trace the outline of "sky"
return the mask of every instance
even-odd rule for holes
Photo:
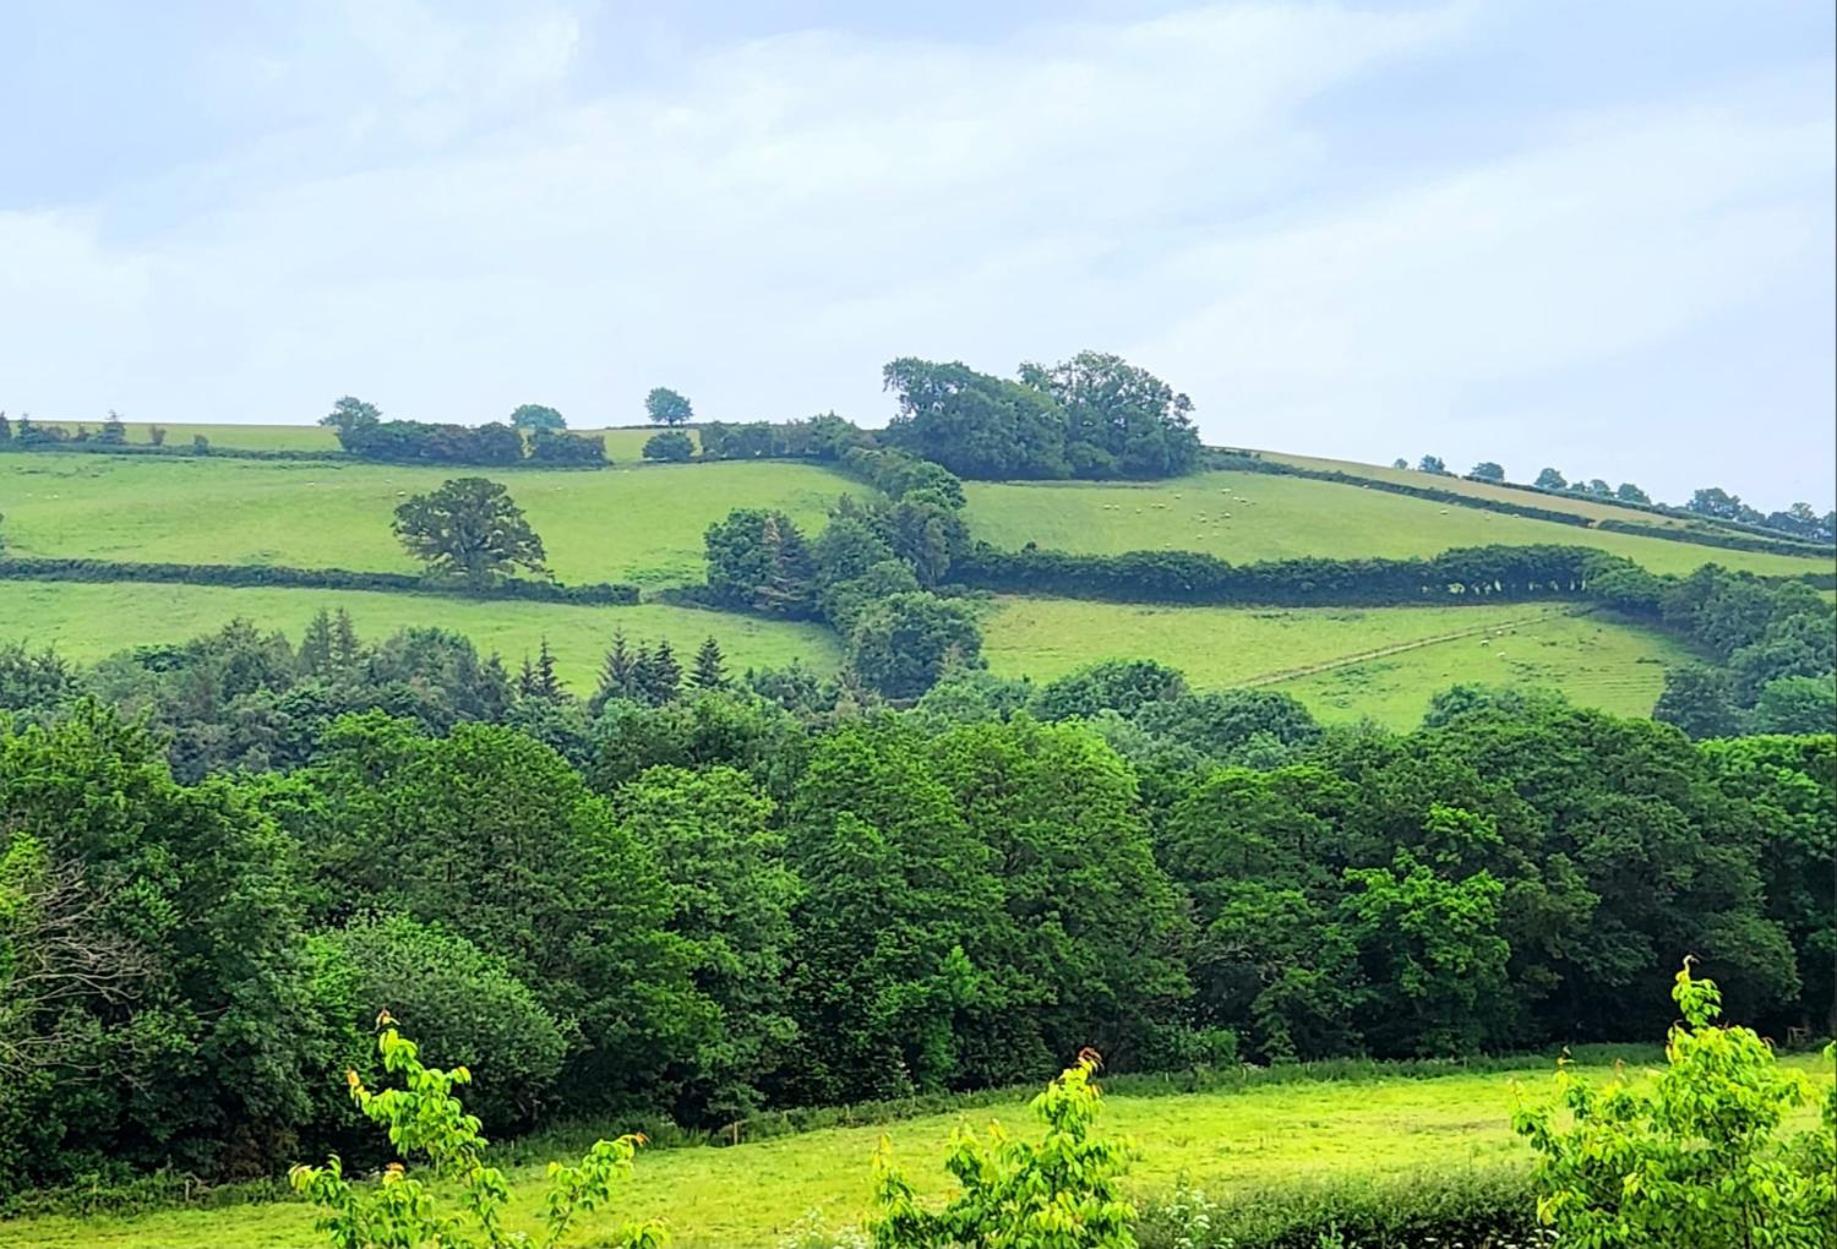
[[[399,417],[478,423],[529,401],[557,406],[577,428],[638,421],[652,385],[685,391],[704,420],[790,419],[832,409],[870,426],[892,414],[879,369],[899,355],[958,360],[996,374],[1092,348],[1122,353],[1190,394],[1206,441],[1385,462],[1434,453],[1458,470],[1492,459],[1523,480],[1545,465],[1678,499],[1714,483],[1769,511],[1801,498],[1826,511],[1837,496],[1837,73],[1833,6],[1797,0],[1479,0],[1416,4],[746,0],[710,2],[380,0],[6,0],[0,17],[0,407],[45,418],[310,423],[350,392]]]

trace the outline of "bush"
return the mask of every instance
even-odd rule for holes
[[[685,462],[693,458],[695,451],[694,441],[687,433],[674,429],[652,435],[642,447],[642,457],[647,460],[666,462]]]
[[[400,916],[379,920],[361,920],[311,939],[310,951],[314,965],[315,996],[331,1027],[352,1046],[351,1062],[356,1063],[372,1022],[385,1010],[411,1020],[428,1054],[443,1063],[481,1071],[476,1096],[481,1120],[494,1128],[524,1127],[533,1122],[560,1069],[567,1045],[561,1026],[499,957],[485,953],[463,937]]]

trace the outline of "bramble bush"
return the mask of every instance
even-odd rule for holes
[[[1662,1245],[1710,1249],[1829,1249],[1837,1222],[1837,1085],[1825,1096],[1820,1127],[1787,1139],[1779,1131],[1788,1113],[1806,1099],[1801,1083],[1778,1067],[1772,1049],[1750,1028],[1714,1024],[1721,1011],[1721,994],[1713,980],[1692,978],[1687,958],[1671,994],[1684,1017],[1668,1033],[1666,1068],[1647,1092],[1620,1078],[1602,1088],[1592,1087],[1559,1064],[1556,1102],[1516,1113],[1513,1125],[1539,1156],[1535,1177],[1540,1221],[1556,1230],[1560,1245],[1591,1249]],[[1559,1121],[1559,1108],[1569,1111],[1571,1123]],[[1825,1055],[1837,1063],[1837,1043]]]
[[[548,1249],[560,1244],[578,1213],[595,1211],[609,1204],[617,1181],[629,1172],[640,1135],[595,1142],[577,1165],[550,1162],[541,1240],[505,1229],[503,1217],[511,1196],[503,1171],[485,1164],[480,1121],[467,1113],[453,1089],[472,1080],[464,1066],[443,1070],[423,1065],[415,1043],[400,1036],[387,1012],[379,1016],[378,1048],[385,1071],[403,1077],[403,1088],[372,1091],[354,1071],[346,1073],[351,1096],[365,1117],[385,1128],[401,1160],[387,1166],[378,1185],[359,1187],[345,1177],[340,1159],[334,1154],[323,1167],[296,1165],[290,1172],[291,1187],[325,1210],[315,1223],[336,1249]],[[607,1245],[622,1249],[661,1249],[669,1240],[664,1227],[652,1222],[625,1226]],[[458,1212],[445,1211],[435,1188],[408,1173],[405,1159],[424,1154],[433,1180],[457,1187]]]
[[[1135,1249],[1137,1242],[1131,1228],[1137,1211],[1122,1196],[1119,1181],[1134,1151],[1129,1140],[1097,1138],[1090,1131],[1100,1109],[1100,1090],[1091,1081],[1099,1063],[1094,1052],[1087,1051],[1030,1103],[1033,1111],[1048,1127],[1039,1143],[1011,1139],[997,1122],[983,1138],[959,1128],[945,1166],[960,1184],[959,1194],[940,1211],[922,1207],[911,1184],[893,1167],[890,1142],[884,1137],[875,1158],[877,1216],[868,1227],[875,1249],[943,1249],[952,1245],[988,1249]]]

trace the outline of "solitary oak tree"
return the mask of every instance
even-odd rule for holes
[[[408,551],[425,562],[432,573],[464,577],[480,584],[520,566],[540,575],[547,575],[544,546],[502,484],[478,476],[448,480],[436,491],[412,497],[396,509],[393,530]]]

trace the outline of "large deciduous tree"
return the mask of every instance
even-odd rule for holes
[[[396,509],[393,530],[409,553],[424,561],[432,572],[483,583],[520,567],[541,575],[547,574],[544,545],[503,485],[482,477],[450,479],[435,491],[410,498]]]
[[[694,415],[691,401],[685,396],[667,387],[655,387],[647,395],[645,401],[646,416],[652,423],[670,426],[679,426],[692,420]]]

